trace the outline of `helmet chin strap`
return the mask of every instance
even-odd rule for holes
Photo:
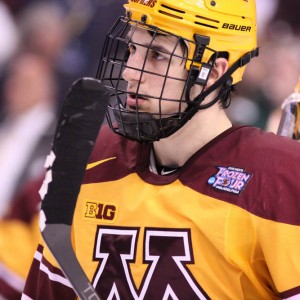
[[[232,84],[232,80],[231,75],[239,68],[244,66],[249,63],[251,59],[259,55],[259,48],[247,53],[238,60],[215,82],[209,87],[205,90],[202,91],[199,95],[194,98],[194,100],[190,100],[190,90],[195,84],[199,84],[197,82],[197,78],[194,71],[193,75],[189,77],[187,85],[186,98],[189,104],[193,103],[193,105],[197,105],[199,109],[205,109],[210,107],[216,103],[230,88]],[[206,104],[201,104],[209,94],[221,86],[225,86],[223,87],[215,98]],[[200,71],[199,69],[198,74],[199,76]]]

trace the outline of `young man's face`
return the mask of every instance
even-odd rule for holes
[[[127,66],[123,73],[123,77],[128,83],[127,89],[128,93],[127,100],[127,105],[130,110],[137,110],[141,112],[147,112],[157,114],[161,113],[163,117],[167,117],[185,109],[187,105],[179,99],[184,99],[184,92],[185,82],[188,72],[185,68],[185,61],[183,58],[183,50],[180,44],[176,45],[177,41],[175,37],[171,36],[157,35],[154,39],[147,30],[141,29],[137,29],[133,34],[131,39],[132,43],[129,43],[129,50],[130,54],[127,62]],[[158,98],[163,98],[162,102]],[[143,95],[138,97],[136,94]],[[147,48],[151,46],[151,50]],[[174,53],[173,57],[170,53]]]

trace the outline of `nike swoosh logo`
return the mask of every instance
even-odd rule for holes
[[[87,165],[86,170],[92,169],[93,168],[101,164],[106,162],[117,158],[118,157],[112,157],[110,158],[109,158],[97,161],[98,162],[91,163]]]
[[[176,170],[177,172],[177,169],[166,171],[164,169],[161,171],[161,175],[168,175],[174,173]]]

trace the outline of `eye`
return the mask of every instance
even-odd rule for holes
[[[161,60],[165,59],[165,55],[162,55],[164,54],[158,51],[152,50],[150,52],[150,56],[152,59]]]
[[[129,57],[136,52],[136,49],[135,45],[131,44],[129,44],[128,43],[127,48],[124,53],[124,61],[127,62],[128,62]]]

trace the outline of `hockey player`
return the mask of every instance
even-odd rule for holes
[[[241,80],[246,64],[257,55],[255,2],[242,0],[188,0],[131,0],[125,5],[126,15],[118,20],[107,37],[97,77],[107,86],[112,95],[107,117],[108,125],[103,126],[86,170],[73,219],[72,236],[74,250],[80,263],[101,299],[298,299],[300,295],[300,217],[299,210],[300,146],[297,142],[248,126],[232,125],[224,110],[230,104],[230,90]],[[42,243],[38,246],[22,299],[74,299],[75,293],[46,246]]]

